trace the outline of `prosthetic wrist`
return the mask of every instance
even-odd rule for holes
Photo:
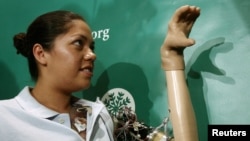
[[[164,46],[162,46],[161,49],[161,59],[162,67],[165,71],[178,70],[184,70],[185,68],[185,66],[183,54],[184,48],[180,48],[176,47],[177,48],[172,48]]]

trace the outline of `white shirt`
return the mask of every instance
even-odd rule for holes
[[[0,100],[0,140],[3,141],[83,141],[80,135],[75,131],[71,129],[70,120],[69,114],[65,113],[58,113],[54,111],[47,108],[36,101],[31,95],[28,87],[26,86],[15,98],[7,100]],[[113,141],[113,124],[112,120],[107,111],[103,103],[99,99],[95,102],[93,102],[81,99],[76,103],[84,103],[84,105],[92,106],[92,114],[87,116],[87,141]]]

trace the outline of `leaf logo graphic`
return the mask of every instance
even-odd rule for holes
[[[131,110],[135,111],[135,104],[134,99],[130,93],[126,90],[122,88],[114,88],[112,89],[111,89],[107,92],[105,94],[102,98],[102,102],[106,105],[107,109],[111,115],[116,117],[121,109],[125,108],[123,107],[125,106],[129,108],[131,108]]]

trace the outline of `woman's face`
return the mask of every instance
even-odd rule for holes
[[[84,22],[80,20],[73,20],[70,24],[70,28],[67,33],[60,35],[55,39],[52,50],[46,53],[48,57],[47,70],[48,77],[45,78],[49,79],[49,82],[58,89],[68,92],[72,92],[80,90],[89,87],[90,83],[93,74],[94,60],[97,58],[93,51],[94,44],[89,26]]]

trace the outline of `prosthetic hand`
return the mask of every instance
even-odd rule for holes
[[[168,32],[164,42],[161,48],[161,52],[162,66],[164,70],[182,70],[186,67],[185,66],[183,58],[183,50],[187,47],[192,45],[196,42],[192,39],[188,38],[190,32],[194,23],[199,16],[200,14],[200,10],[198,7],[185,5],[187,6],[183,6],[176,10],[168,25]]]
[[[174,140],[177,141],[198,141],[198,135],[197,131],[195,114],[192,105],[188,89],[186,82],[184,71],[185,65],[184,63],[183,52],[185,48],[194,44],[195,42],[194,40],[189,38],[189,34],[196,20],[200,14],[200,9],[194,6],[183,6],[176,10],[171,19],[168,26],[168,32],[166,36],[165,40],[161,48],[161,52],[162,66],[165,71],[166,75],[169,105],[170,117],[173,126]]]

